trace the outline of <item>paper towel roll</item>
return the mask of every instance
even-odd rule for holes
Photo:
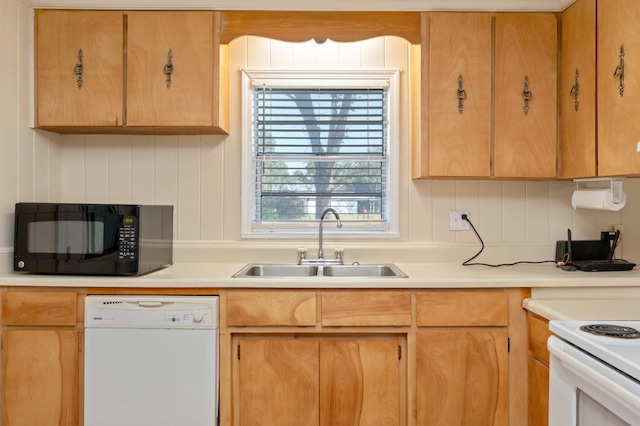
[[[572,205],[574,209],[578,208],[582,208],[602,210],[618,211],[624,207],[626,202],[626,194],[622,191],[622,200],[618,203],[614,203],[612,200],[612,193],[610,188],[587,188],[574,190],[572,197]]]

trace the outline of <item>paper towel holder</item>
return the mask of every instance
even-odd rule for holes
[[[592,178],[574,179],[575,187],[576,190],[581,188],[581,184],[583,188],[591,188],[595,187],[602,188],[606,187],[607,182],[611,193],[611,202],[618,204],[624,201],[625,197],[623,190],[623,186],[622,181],[626,178],[620,177],[598,177],[596,178]]]

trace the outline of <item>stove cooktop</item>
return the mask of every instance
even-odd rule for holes
[[[640,337],[640,321],[604,321],[600,320],[588,321],[577,321],[553,320],[549,323],[549,329],[558,336],[588,353],[639,381],[640,381]],[[610,336],[593,333],[606,330],[613,331],[613,334],[624,334],[628,337]],[[592,330],[580,329],[586,326],[591,326]]]

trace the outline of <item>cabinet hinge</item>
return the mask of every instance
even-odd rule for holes
[[[398,349],[398,360],[401,360],[402,358],[402,348],[399,344]]]
[[[240,360],[240,346],[238,343],[237,350],[237,359]]]
[[[510,339],[508,336],[507,343],[507,351],[510,352]]]

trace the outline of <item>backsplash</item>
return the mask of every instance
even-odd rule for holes
[[[396,249],[403,243],[423,249],[447,247],[446,253],[455,253],[456,245],[471,255],[480,246],[474,232],[449,232],[449,210],[469,210],[471,219],[487,245],[488,261],[507,261],[501,257],[507,253],[519,258],[531,256],[553,258],[554,240],[566,238],[566,228],[572,228],[574,239],[597,239],[601,230],[609,229],[613,224],[624,224],[622,255],[632,261],[640,261],[640,234],[633,221],[640,214],[640,185],[636,179],[625,180],[624,187],[628,199],[626,207],[620,212],[573,210],[569,204],[574,183],[567,181],[427,180],[414,182],[410,178],[410,146],[409,81],[406,70],[410,69],[410,44],[398,37],[383,37],[356,43],[286,43],[251,37],[242,37],[231,42],[231,136],[185,136],[57,135],[42,131],[26,132],[20,126],[16,132],[24,134],[13,149],[19,160],[19,179],[17,197],[20,201],[45,201],[174,204],[177,247],[229,244],[235,248],[245,246],[259,248],[284,246],[284,251],[302,244],[313,249],[315,236],[307,241],[241,242],[240,237],[241,136],[240,131],[240,70],[244,68],[265,69],[301,69],[317,67],[327,69],[401,69],[400,140],[400,239],[345,241],[327,234],[327,247],[382,243],[376,250]],[[7,200],[3,207],[6,214],[5,226],[9,229],[13,199]],[[12,240],[11,232],[5,232],[3,240],[7,248]],[[25,97],[23,90],[15,96]],[[461,255],[451,261],[464,260]]]

